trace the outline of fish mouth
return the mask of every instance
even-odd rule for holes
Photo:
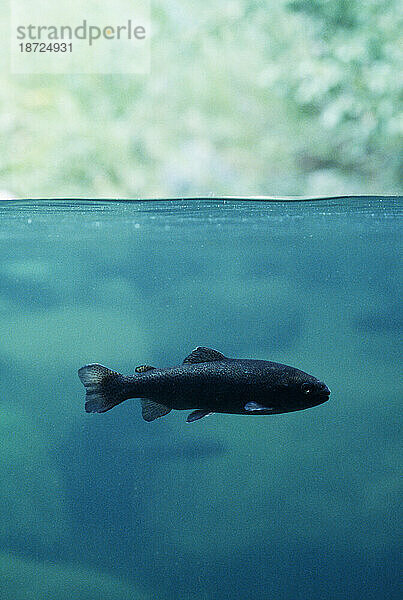
[[[320,397],[329,398],[329,397],[331,393],[330,389],[324,384],[320,390],[319,389],[316,395]]]
[[[321,392],[315,396],[317,397],[318,403],[323,403],[329,400],[330,394],[330,390],[327,392]]]
[[[323,387],[323,388],[319,390],[314,394],[312,396],[312,400],[314,403],[314,405],[318,405],[323,403],[329,400],[330,394],[330,389],[326,386]]]

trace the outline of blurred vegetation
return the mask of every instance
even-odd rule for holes
[[[0,191],[19,196],[135,197],[226,194],[309,195],[355,193],[401,193],[403,115],[399,111],[402,93],[402,59],[398,44],[401,27],[399,0],[267,0],[235,0],[219,4],[209,0],[199,4],[156,0],[152,2],[152,65],[149,75],[51,76],[10,75],[5,59],[0,74],[0,101],[3,107],[0,118]]]

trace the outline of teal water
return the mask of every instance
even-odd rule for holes
[[[70,599],[209,599],[255,600],[398,599],[400,524],[399,425],[401,394],[398,344],[403,322],[400,300],[401,197],[357,197],[298,202],[277,202],[205,199],[139,202],[89,201],[13,201],[0,203],[0,432],[0,595],[3,600]],[[329,402],[303,412],[255,418],[217,414],[188,426],[185,412],[174,412],[152,423],[143,422],[137,400],[128,401],[103,415],[85,415],[83,390],[76,369],[91,361],[131,374],[138,364],[177,365],[197,345],[214,347],[229,356],[261,358],[291,364],[324,380],[333,392]]]

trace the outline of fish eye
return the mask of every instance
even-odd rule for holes
[[[302,383],[301,387],[301,391],[305,394],[308,394],[312,392],[312,389],[311,384],[307,383]]]

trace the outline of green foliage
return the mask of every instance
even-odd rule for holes
[[[306,14],[316,19],[323,24],[324,33],[328,29],[334,30],[340,28],[352,29],[357,26],[358,16],[358,6],[356,2],[348,0],[293,0],[286,5],[292,10]]]
[[[402,63],[399,48],[399,0],[295,0],[288,2],[241,0],[220,4],[207,1],[199,5],[153,2],[152,66],[149,75],[39,76],[10,75],[7,64],[0,73],[0,101],[3,107],[0,129],[2,149],[0,167],[0,188],[21,196],[139,197],[192,195],[249,194],[287,195],[292,194],[392,193],[401,191],[401,137],[403,126],[400,112]]]
[[[307,166],[331,168],[342,173],[357,175],[371,187],[371,181],[381,171],[386,182],[400,181],[402,162],[401,146],[403,123],[400,109],[402,96],[402,57],[398,50],[401,30],[397,3],[390,0],[367,2],[364,7],[359,1],[296,0],[289,5],[292,10],[308,15],[308,21],[315,24],[312,37],[313,54],[303,56],[296,70],[284,81],[286,97],[290,98],[295,110],[305,115],[306,123],[316,137],[314,145],[310,137],[300,148],[301,161]],[[287,54],[293,54],[295,49],[288,49]]]

